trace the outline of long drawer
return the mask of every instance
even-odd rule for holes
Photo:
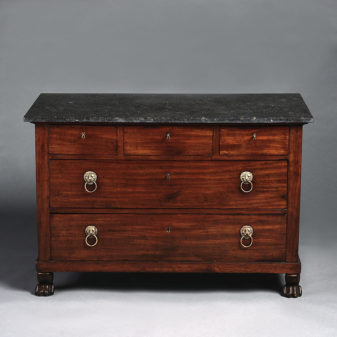
[[[281,261],[285,259],[286,239],[286,215],[214,215],[180,214],[81,214],[53,214],[51,218],[51,255],[53,260],[71,260],[150,261],[272,261]],[[242,226],[250,226],[253,230],[252,237],[253,241],[249,248],[245,248],[240,244],[241,236],[241,230]],[[87,226],[94,226],[96,230],[97,244],[95,237],[85,233]],[[245,246],[250,246],[250,242],[242,241]],[[88,243],[95,246],[90,247],[85,242],[86,237]]]
[[[65,160],[51,160],[49,164],[50,172],[50,207],[55,208],[193,208],[259,209],[287,209],[287,161],[234,161],[230,162],[216,161],[195,161],[191,162],[177,161],[121,161]],[[249,193],[243,192],[240,187],[240,174],[245,171],[251,172],[253,177],[252,185],[246,185],[253,190]],[[95,171],[97,188],[93,193],[94,185],[85,185],[83,176],[86,171]]]

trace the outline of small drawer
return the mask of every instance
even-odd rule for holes
[[[246,262],[259,261],[281,261],[285,260],[286,238],[286,215],[222,215],[210,214],[206,215],[196,214],[52,214],[51,219],[51,254],[53,260],[116,261],[191,261],[199,262],[230,261]]]
[[[101,155],[106,156],[115,155],[117,152],[117,128],[109,126],[49,126],[49,153],[53,154],[76,155]]]
[[[208,156],[212,155],[212,150],[213,128],[182,127],[172,127],[167,126],[163,127],[124,127],[124,154],[129,155],[156,156],[189,156],[193,155],[200,156]]]
[[[278,126],[274,127],[225,127],[220,129],[220,154],[229,156],[252,155],[288,155],[289,127]]]

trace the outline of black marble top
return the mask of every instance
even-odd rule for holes
[[[153,123],[204,124],[222,124],[226,123],[231,124],[257,123],[268,124],[304,124],[312,121],[312,116],[300,94],[77,94],[43,93],[37,99],[24,117],[25,122],[42,123],[138,123],[149,124]]]

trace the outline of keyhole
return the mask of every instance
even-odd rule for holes
[[[170,226],[169,226],[167,227],[166,228],[166,232],[168,232],[168,234],[171,230]]]
[[[169,140],[170,140],[171,136],[169,132],[167,132],[166,135],[166,139]]]
[[[168,172],[167,174],[166,172],[166,179],[169,180],[170,180],[171,176],[172,175]]]
[[[84,139],[86,138],[86,136],[85,132],[82,132],[81,134],[81,138]]]
[[[257,134],[255,133],[253,133],[252,138],[254,140],[256,140]]]

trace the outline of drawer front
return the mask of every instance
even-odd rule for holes
[[[286,215],[261,215],[257,216],[174,214],[157,215],[145,214],[53,214],[51,218],[51,255],[53,260],[99,260],[160,261],[281,261],[285,259],[286,237]],[[240,243],[241,236],[240,231],[245,224],[253,227],[252,244],[249,248],[243,248]],[[85,242],[86,237],[85,230],[88,225],[95,226],[97,230],[97,244],[92,247],[87,246]],[[87,242],[92,245],[96,243],[96,239],[88,234]],[[250,245],[250,238],[247,242],[243,239],[243,244]]]
[[[117,154],[117,131],[116,127],[106,126],[51,126],[49,129],[49,153],[54,154],[67,154],[65,155],[81,154],[109,156]]]
[[[220,154],[229,156],[234,155],[288,155],[289,131],[289,127],[283,127],[226,127],[220,129]]]
[[[188,156],[193,155],[212,156],[212,150],[213,128],[182,127],[172,127],[167,126],[163,127],[124,127],[124,151],[125,155],[162,156]]]
[[[287,161],[194,161],[190,162],[176,161],[132,161],[64,160],[51,160],[49,164],[50,170],[50,207],[96,208],[197,208],[260,209],[285,209],[287,205]],[[97,190],[91,194],[85,190],[83,175],[87,171],[94,171],[97,175]],[[251,193],[243,193],[240,188],[240,173],[247,170],[253,174],[252,189]],[[87,186],[89,191],[94,190],[94,185]]]

